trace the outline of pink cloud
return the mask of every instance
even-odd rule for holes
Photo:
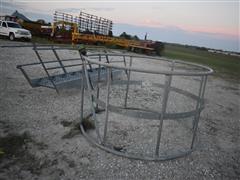
[[[197,26],[199,27],[193,26],[186,25],[179,27],[181,28],[188,31],[193,32],[200,32],[207,33],[218,34],[222,34],[222,35],[234,38],[239,38],[239,31],[236,27],[234,30],[234,28],[212,27],[205,27]]]
[[[157,20],[149,19],[144,19],[138,22],[130,23],[128,24],[131,24],[141,26],[153,27],[157,28],[170,27],[175,27],[186,31],[193,32],[208,33],[218,35],[222,35],[226,37],[235,38],[239,38],[239,30],[236,28],[217,27],[212,27],[198,26],[184,25],[180,24],[176,25],[165,24]]]
[[[140,21],[140,24],[145,26],[154,27],[164,27],[164,25],[160,22],[156,20],[150,19],[142,19],[144,20]]]

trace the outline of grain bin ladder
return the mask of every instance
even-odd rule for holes
[[[28,82],[33,88],[38,87],[45,87],[55,89],[58,93],[58,87],[62,85],[76,81],[81,81],[83,76],[82,67],[82,57],[83,49],[79,49],[75,47],[58,46],[50,45],[34,45],[33,48],[39,62],[30,63],[26,64],[18,65],[17,68],[20,69],[24,76]],[[87,70],[89,74],[89,79],[93,84],[97,80],[98,76],[105,77],[106,72],[106,68],[100,68],[96,67],[94,68],[89,64]],[[79,56],[78,58],[60,58],[59,53],[62,50],[73,51],[78,52]],[[54,56],[53,56],[55,60],[48,60],[46,61],[43,57],[41,52],[45,52],[48,51],[52,52]],[[37,77],[32,77],[34,75],[29,75],[29,71],[31,74],[34,72],[33,69],[37,69],[41,74],[45,74],[45,76],[41,75],[37,75]],[[113,68],[112,75],[117,75],[123,71],[115,71]],[[106,57],[106,63],[108,60]]]

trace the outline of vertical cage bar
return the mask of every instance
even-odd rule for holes
[[[202,97],[202,100],[200,106],[202,106],[204,101],[204,97],[206,86],[208,76],[206,74],[204,81],[203,89],[201,97]]]
[[[110,92],[111,76],[111,68],[107,68],[107,95],[105,105],[105,120],[104,129],[103,144],[106,142],[107,134],[108,121],[109,111],[109,100]]]
[[[110,64],[109,57],[106,53],[106,60],[108,64]],[[113,79],[112,69],[111,72],[111,79]]]
[[[202,75],[199,88],[198,97],[196,105],[195,110],[198,111],[201,101],[201,97],[204,80],[204,78]],[[192,129],[194,129],[196,120],[197,118],[197,112],[196,115],[194,117],[193,121],[193,125]]]
[[[100,79],[101,81],[100,77],[101,71],[101,65],[98,65],[98,74],[97,87],[97,101],[99,99],[100,89],[99,85],[100,83]],[[101,62],[101,56],[99,53],[99,62]],[[98,111],[98,103],[96,103],[96,108]]]
[[[160,116],[160,121],[157,137],[157,141],[155,153],[156,156],[159,156],[159,151],[161,138],[163,122],[165,113],[166,113],[167,105],[170,89],[172,79],[172,75],[165,75],[165,79],[164,92],[162,103],[162,108]]]
[[[130,78],[131,70],[129,70],[127,76],[127,84],[125,97],[124,106],[126,109],[127,105],[127,100],[128,96],[129,86]],[[132,57],[130,57],[130,61],[129,68],[131,68],[132,64]]]
[[[83,113],[84,99],[84,87],[85,89],[84,84],[85,86],[84,81],[85,83],[84,77],[85,79],[84,70],[84,66],[82,66],[82,75],[81,90],[81,119],[80,119],[82,123],[83,119]]]
[[[99,126],[98,121],[97,119],[95,110],[93,100],[94,99],[93,96],[93,89],[90,83],[90,79],[88,74],[87,65],[85,60],[82,56],[80,51],[79,53],[83,63],[83,69],[85,74],[85,78],[87,86],[87,88],[91,95],[91,108],[94,121],[96,129],[96,133],[98,140],[99,144],[101,141],[101,137],[99,131]]]
[[[124,65],[126,68],[126,57],[124,55],[123,58]],[[127,70],[126,69],[125,72],[127,76],[128,74]]]
[[[191,148],[192,150],[195,141],[198,127],[198,123],[200,118],[200,107],[204,104],[202,103],[203,101],[204,95],[206,84],[207,78],[206,74],[205,76],[202,76],[200,84],[199,93],[198,100],[196,106],[196,110],[197,112],[195,116],[194,115],[193,128],[193,135],[191,144]]]

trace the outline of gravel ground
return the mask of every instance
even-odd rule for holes
[[[80,112],[81,93],[79,87],[62,88],[58,95],[54,90],[46,88],[31,88],[19,70],[16,69],[16,65],[38,61],[30,48],[24,48],[8,48],[0,49],[0,179],[22,179],[26,180],[39,179],[72,179],[167,179],[240,179],[240,147],[239,98],[240,94],[239,87],[239,81],[223,79],[215,76],[209,77],[205,94],[206,106],[201,115],[199,127],[199,134],[200,140],[198,149],[188,156],[174,160],[159,162],[132,160],[116,156],[101,150],[91,144],[85,139],[76,126],[79,122]],[[157,127],[157,122],[137,121],[122,115],[110,113],[109,143],[128,147],[130,152],[144,153],[151,154],[153,150],[153,143]],[[131,85],[130,92],[129,105],[136,105],[142,108],[159,108],[161,99],[160,90],[151,85],[157,81],[163,82],[163,78],[133,74],[133,80],[142,80],[142,85]],[[172,149],[185,146],[189,140],[189,132],[185,130],[184,126],[190,123],[179,123],[167,121],[164,125],[163,144],[163,150],[168,152]],[[169,99],[169,111],[178,112],[194,107],[193,103],[181,96],[171,93]],[[172,85],[195,93],[199,80],[195,78],[186,78],[182,79],[174,78]],[[115,104],[122,104],[122,85],[112,86],[110,103]],[[137,66],[152,67],[157,67],[157,63],[139,62]],[[89,112],[89,102],[86,95],[85,108],[85,115]],[[11,42],[0,40],[1,46]],[[173,141],[171,146],[164,147],[171,140]],[[61,56],[75,56],[69,53]],[[101,113],[99,119],[104,118]],[[103,99],[106,95],[100,94]],[[36,70],[34,74],[41,73]],[[173,132],[177,136],[172,136]]]

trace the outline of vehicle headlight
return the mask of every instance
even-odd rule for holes
[[[29,35],[30,34],[29,31],[21,31],[21,35]]]
[[[16,34],[21,34],[21,32],[22,31],[18,30],[17,29]]]

